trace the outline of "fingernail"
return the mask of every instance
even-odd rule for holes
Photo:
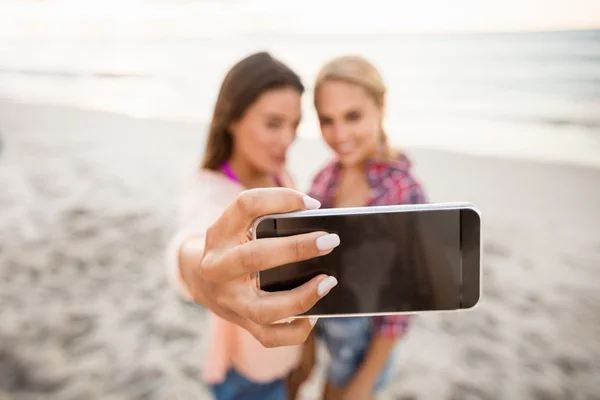
[[[309,322],[311,326],[314,326],[317,322],[318,321],[318,317],[309,317]]]
[[[312,210],[320,208],[321,204],[319,201],[308,196],[304,196],[304,198],[303,198],[306,209]]]
[[[325,251],[330,250],[336,247],[340,244],[340,239],[338,235],[336,234],[326,234],[316,239],[316,245],[318,250],[321,251]]]
[[[321,281],[318,285],[317,291],[319,296],[323,296],[329,292],[332,288],[336,286],[338,282],[336,278],[332,276],[329,276]]]

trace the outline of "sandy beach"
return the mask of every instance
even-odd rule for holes
[[[0,133],[4,144],[0,159],[0,400],[50,399],[179,400],[209,399],[200,378],[206,310],[182,303],[166,283],[163,261],[164,246],[175,228],[175,206],[181,186],[195,171],[204,145],[204,125],[141,119],[62,107],[0,102]],[[420,315],[404,340],[395,378],[384,399],[505,400],[600,399],[600,169],[567,165],[488,158],[413,148],[406,149],[431,201],[468,201],[480,206],[484,217],[483,298],[478,308],[468,312]],[[328,151],[320,141],[299,140],[292,149],[290,167],[302,190],[307,188],[311,175],[327,160]],[[319,367],[302,392],[303,399],[316,399],[327,357],[321,348]]]

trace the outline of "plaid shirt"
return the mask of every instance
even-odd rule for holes
[[[420,184],[410,173],[411,164],[408,158],[404,155],[395,161],[369,161],[366,166],[367,181],[370,189],[369,196],[366,206],[375,206],[425,203],[427,200]],[[322,208],[332,208],[341,172],[341,165],[336,161],[332,161],[326,167],[319,171],[313,181],[309,195],[322,202]],[[411,316],[390,316],[372,317],[373,329],[381,335],[395,337],[400,337],[407,331]]]

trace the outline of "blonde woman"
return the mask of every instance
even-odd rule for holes
[[[395,150],[389,145],[387,136],[383,128],[386,88],[379,72],[369,61],[357,56],[343,56],[328,62],[319,72],[315,83],[314,102],[319,119],[322,136],[336,155],[335,159],[316,174],[309,194],[321,202],[323,208],[390,205],[424,203],[426,199],[421,186],[411,172],[411,164],[406,155]],[[406,333],[409,323],[409,316],[387,316],[372,318],[361,317],[357,318],[322,319],[317,322],[317,333],[324,341],[331,355],[331,362],[324,399],[371,399],[384,388],[389,378],[398,339]]]

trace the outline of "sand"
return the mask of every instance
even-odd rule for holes
[[[166,284],[163,263],[164,246],[174,229],[175,200],[183,182],[194,172],[204,143],[204,126],[164,121],[138,120],[117,115],[58,107],[0,102],[0,131],[4,144],[0,160],[0,399],[174,399],[185,400],[210,398],[199,377],[204,349],[205,309],[182,303]],[[600,169],[487,158],[418,149],[407,149],[432,201],[469,201],[478,205],[484,213],[484,296],[478,308],[470,312],[420,315],[403,343],[394,381],[383,397],[393,399],[600,399]],[[299,140],[292,150],[290,165],[301,187],[306,188],[311,175],[325,160],[329,152],[321,143]],[[327,357],[321,348],[319,367],[303,391],[303,399],[316,399]]]

